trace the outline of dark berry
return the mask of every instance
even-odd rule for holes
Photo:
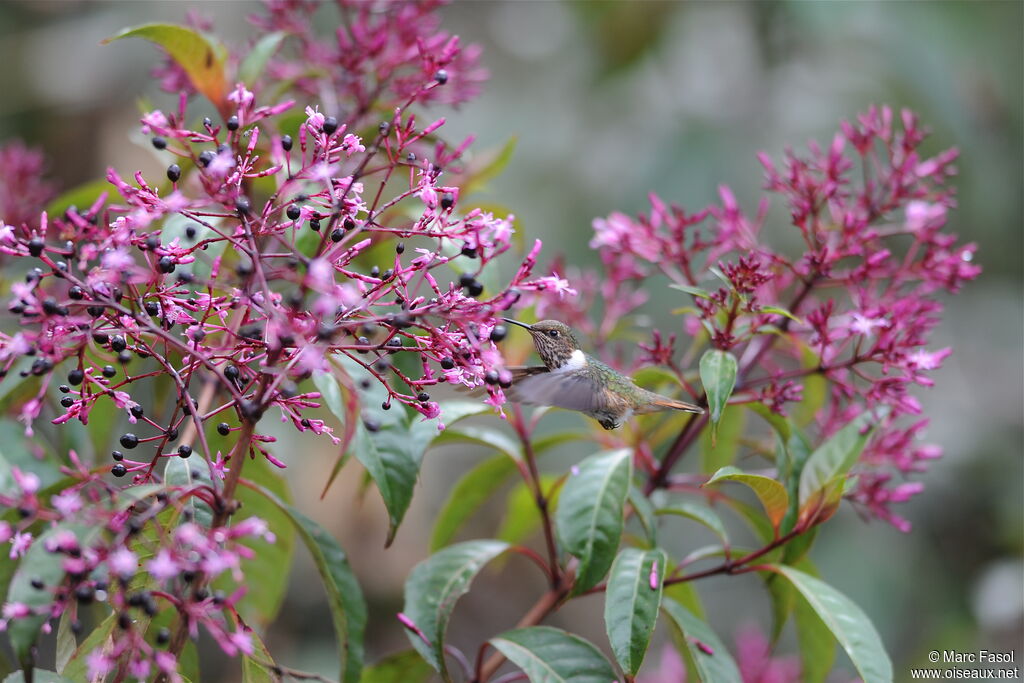
[[[224,370],[224,374],[228,379],[233,381],[238,379],[240,373],[238,368],[233,365],[228,365]]]
[[[132,623],[132,619],[130,615],[126,612],[121,612],[118,617],[118,623],[119,627],[123,630],[127,630],[131,627]]]
[[[41,579],[35,578],[30,581],[30,585],[37,590],[41,590],[45,588],[45,584]]]
[[[30,254],[34,257],[39,257],[42,253],[45,246],[43,240],[37,237],[34,237],[28,241],[28,249]]]
[[[447,192],[442,195],[442,198],[440,204],[442,209],[447,210],[452,208],[454,204],[454,194]]]
[[[482,294],[484,290],[484,285],[478,282],[475,282],[469,286],[467,290],[469,295],[472,297],[476,297]]]
[[[119,462],[123,460],[124,456],[123,453],[117,450],[112,450],[111,455],[112,459]]]
[[[172,257],[166,255],[161,257],[158,262],[158,267],[161,272],[167,274],[174,272],[176,265]]]
[[[405,250],[405,246],[403,242],[398,242],[396,245],[395,250],[397,254],[402,254]]]
[[[362,336],[357,339],[357,343],[362,347],[369,346],[370,342],[368,338],[364,336]],[[361,348],[357,352],[365,354],[369,350],[365,348]]]
[[[341,241],[344,236],[344,231],[340,228],[335,228],[331,233],[330,237],[332,241],[336,243]]]
[[[153,301],[147,301],[144,305],[144,309],[148,315],[153,316],[158,315],[159,311],[159,306],[157,302]]]
[[[75,285],[71,287],[68,291],[68,296],[73,300],[82,300],[84,297],[84,293],[80,286]]]
[[[382,410],[383,410],[387,411],[391,409],[391,405],[389,401],[383,401],[381,405]]]
[[[136,404],[130,407],[129,411],[132,416],[137,419],[141,418],[144,414],[144,410],[141,406]]]
[[[169,628],[163,627],[159,629],[155,638],[155,643],[158,645],[166,645],[170,640],[171,634]]]
[[[239,215],[245,216],[250,212],[251,208],[251,204],[249,199],[244,196],[239,196],[235,201],[235,208]]]
[[[473,247],[467,245],[462,247],[461,254],[466,257],[474,260],[477,256],[477,249]]]
[[[434,73],[433,79],[440,85],[444,85],[448,80],[448,75],[447,71],[443,69],[439,69]]]
[[[151,141],[154,148],[158,150],[162,150],[166,149],[167,145],[166,139],[160,136],[154,136]]]
[[[77,601],[83,604],[90,604],[93,600],[95,596],[95,591],[91,586],[85,585],[80,585],[75,592],[75,596]]]
[[[111,474],[114,476],[119,478],[125,476],[127,473],[127,469],[124,464],[119,463],[114,465],[111,469]]]
[[[66,396],[60,399],[60,404],[62,407],[67,408],[71,407],[75,402],[74,397]]]
[[[424,403],[429,401],[430,397],[429,393],[425,392],[419,392],[417,395],[417,400]]]
[[[379,266],[376,266],[376,265],[371,268],[370,272],[370,276],[376,278],[380,276],[380,270]]]
[[[327,116],[324,120],[323,126],[323,130],[326,134],[330,135],[334,133],[338,128],[338,120],[333,116]]]
[[[343,228],[347,231],[352,231],[356,226],[355,220],[350,217],[346,217],[343,222]]]
[[[208,167],[215,157],[214,151],[209,150],[205,150],[199,155],[198,160],[201,166]]]
[[[131,352],[126,350],[119,352],[117,359],[120,364],[125,365],[129,363],[132,359]]]
[[[310,218],[309,225],[310,229],[316,232],[320,231],[321,227],[320,219],[316,218]]]
[[[192,447],[186,444],[182,444],[177,448],[178,455],[182,458],[187,458],[191,456],[192,452]]]
[[[116,369],[111,365],[106,365],[101,369],[102,375],[106,378],[113,378],[116,374]]]
[[[180,179],[181,175],[181,167],[177,164],[172,164],[167,167],[166,174],[168,179],[172,182],[176,182]]]
[[[286,216],[291,220],[297,220],[301,214],[301,210],[299,206],[293,204],[288,206],[286,210]]]
[[[291,135],[284,135],[281,139],[281,145],[283,150],[287,152],[291,150],[293,145],[293,141]]]
[[[364,421],[364,427],[370,432],[375,432],[379,431],[381,426],[379,422],[372,418],[365,418]]]
[[[80,369],[76,369],[71,370],[68,374],[68,382],[72,385],[76,386],[81,384],[84,379],[84,372]]]
[[[70,392],[70,388],[67,384],[62,384],[58,386],[58,390],[62,393],[66,393]]]
[[[227,422],[222,422],[217,425],[217,429],[218,433],[222,436],[227,436],[230,432],[230,426]]]
[[[507,336],[508,330],[506,326],[499,324],[500,325],[495,325],[491,332],[489,337],[490,341],[496,342],[500,342]]]
[[[179,431],[177,427],[170,427],[165,433],[168,439],[172,441],[177,439],[179,435]]]
[[[233,115],[228,118],[226,122],[226,126],[229,131],[236,131],[239,127],[239,118],[235,115]]]
[[[378,130],[382,136],[387,136],[390,131],[390,122],[386,121],[381,121],[378,126]]]
[[[137,447],[139,443],[138,437],[133,433],[125,433],[120,437],[119,441],[122,446],[127,449],[133,449]]]
[[[476,278],[472,275],[468,273],[463,273],[460,277],[459,282],[460,286],[465,287],[469,287],[476,283]]]
[[[499,383],[499,373],[494,370],[490,370],[485,374],[484,379],[485,383],[491,385],[495,385]]]
[[[191,241],[195,239],[197,234],[197,231],[195,227],[190,225],[185,228],[185,235],[187,239]]]
[[[449,357],[441,358],[440,364],[443,369],[448,370],[455,368],[455,363],[453,359]]]

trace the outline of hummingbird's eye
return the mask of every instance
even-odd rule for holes
[[[550,330],[548,333],[550,337],[554,338],[558,338],[559,334],[557,330]]]

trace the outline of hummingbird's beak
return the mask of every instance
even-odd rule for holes
[[[524,328],[528,330],[532,330],[532,326],[516,320],[508,318],[501,318],[507,322]]]

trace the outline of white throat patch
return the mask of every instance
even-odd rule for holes
[[[580,349],[575,349],[570,356],[568,361],[554,371],[555,372],[560,372],[575,371],[583,368],[586,364],[586,354]]]

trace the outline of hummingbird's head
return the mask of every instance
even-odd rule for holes
[[[570,326],[556,320],[545,320],[529,325],[515,320],[504,318],[508,322],[523,327],[529,331],[533,339],[536,350],[547,367],[551,370],[559,369],[568,363],[585,362],[582,352],[576,353],[579,349],[579,345]]]

